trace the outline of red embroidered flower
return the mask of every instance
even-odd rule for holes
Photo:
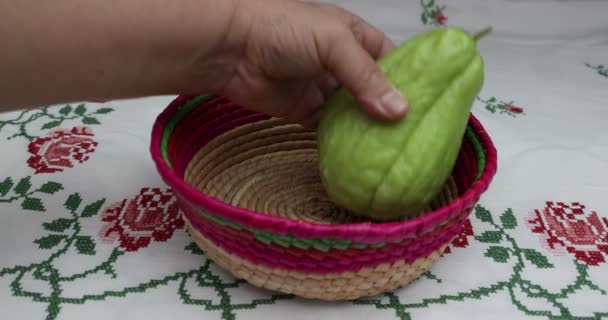
[[[474,236],[472,225],[469,219],[466,219],[462,227],[461,231],[452,241],[452,246],[460,248],[464,248],[468,246],[469,245],[468,238]],[[443,252],[447,254],[451,253],[451,249],[452,248],[448,247]]]
[[[447,21],[447,17],[442,13],[444,12],[439,11],[435,16],[434,18],[437,23],[442,25],[446,23]]]
[[[36,138],[28,146],[28,151],[31,155],[27,162],[28,165],[35,170],[35,174],[60,172],[67,168],[72,168],[75,162],[82,163],[88,160],[91,153],[94,152],[98,144],[92,137],[94,136],[91,129],[87,127],[75,127],[70,130],[63,129],[55,130],[45,136]]]
[[[523,112],[523,108],[511,105],[508,105],[504,107],[506,110],[515,113],[521,113]]]
[[[542,210],[535,210],[528,221],[530,227],[532,232],[540,234],[545,246],[549,249],[559,254],[566,252],[574,255],[578,260],[582,261],[591,266],[596,266],[607,261],[604,256],[608,256],[608,218],[604,217],[600,219],[597,213],[593,211],[589,213],[585,212],[585,206],[577,202],[572,203],[568,205],[561,202],[546,202],[546,207]]]
[[[142,188],[139,194],[134,199],[125,199],[107,208],[102,215],[102,221],[107,223],[102,228],[99,233],[100,237],[104,242],[110,243],[119,238],[119,245],[127,251],[136,251],[149,245],[151,240],[158,241],[166,241],[171,238],[176,230],[184,227],[184,222],[181,218],[180,211],[178,207],[176,199],[172,193],[168,190],[164,191],[158,188]]]

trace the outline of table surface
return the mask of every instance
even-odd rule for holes
[[[489,314],[499,319],[608,319],[608,134],[605,128],[608,113],[608,1],[506,0],[415,1],[397,0],[346,0],[333,2],[352,10],[384,30],[397,43],[416,33],[443,25],[459,26],[473,33],[491,24],[495,31],[478,44],[487,68],[486,83],[472,110],[490,133],[498,149],[498,173],[463,230],[433,269],[411,285],[381,296],[351,302],[327,303],[308,301],[261,290],[237,280],[215,266],[193,245],[170,198],[144,210],[136,201],[148,193],[172,195],[155,170],[148,151],[151,126],[155,117],[174,97],[156,97],[101,103],[76,103],[0,115],[0,306],[5,319],[117,319],[266,319],[270,316],[279,319],[433,319],[438,318],[485,319]]]

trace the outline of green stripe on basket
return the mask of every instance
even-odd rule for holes
[[[239,231],[244,230],[252,233],[256,239],[267,244],[276,244],[286,248],[295,247],[306,249],[314,248],[320,251],[325,252],[334,249],[345,250],[351,248],[364,249],[369,247],[374,248],[381,248],[387,244],[383,242],[370,245],[365,243],[359,243],[348,240],[331,238],[325,239],[312,238],[308,239],[302,239],[289,235],[281,235],[248,227],[244,227],[237,223],[230,221],[218,216],[210,214],[199,208],[193,207],[189,202],[185,201],[194,210],[204,217],[224,226],[232,228]],[[161,146],[162,153],[167,165],[172,166],[167,156],[167,144],[173,130],[178,123],[182,119],[194,108],[204,101],[213,98],[215,95],[201,95],[192,99],[178,109],[173,117],[168,121],[166,126],[163,131]],[[479,140],[471,126],[468,126],[465,132],[465,136],[471,143],[478,161],[478,169],[477,180],[482,174],[486,163],[486,159],[483,148]]]
[[[190,111],[201,103],[214,97],[214,95],[208,94],[203,94],[205,95],[200,95],[190,100],[182,106],[178,108],[176,112],[172,115],[171,119],[167,122],[165,128],[163,129],[163,133],[161,141],[161,150],[163,158],[167,165],[172,169],[172,165],[168,157],[167,148],[168,142],[172,132],[175,127]]]
[[[245,230],[252,233],[256,239],[266,244],[275,244],[287,248],[294,246],[303,249],[307,249],[314,248],[322,252],[326,252],[332,249],[336,249],[345,250],[350,248],[365,249],[370,245],[363,243],[357,243],[349,240],[337,239],[316,239],[318,238],[304,239],[298,238],[291,235],[279,235],[271,232],[263,231],[252,228],[244,227],[236,223],[224,219],[218,216],[210,214],[199,208],[195,208],[189,205],[194,209],[202,216],[221,225],[229,227],[239,231]],[[384,247],[385,243],[379,243],[371,246],[371,247],[376,248]]]
[[[474,132],[470,125],[468,126],[464,134],[471,143],[477,158],[478,170],[477,179],[479,179],[483,173],[486,163],[486,159],[483,147],[480,142],[477,136]]]

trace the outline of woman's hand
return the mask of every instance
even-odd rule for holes
[[[217,50],[217,57],[210,60],[221,72],[214,71],[211,87],[246,107],[277,116],[312,127],[316,125],[320,109],[326,98],[340,86],[347,88],[366,111],[373,116],[387,121],[400,119],[406,112],[407,107],[405,99],[393,87],[376,64],[375,60],[389,52],[394,46],[384,34],[350,12],[332,5],[307,3],[297,0],[248,0],[238,1],[229,27],[230,33]]]
[[[393,89],[374,61],[392,49],[393,45],[382,33],[347,11],[328,4],[312,4],[297,0],[135,0],[118,2],[91,0],[85,5],[73,0],[57,0],[52,2],[0,0],[0,111],[74,101],[127,98],[152,95],[214,93],[223,94],[246,107],[314,127],[323,101],[339,86],[347,88],[369,114],[384,120],[397,120],[407,112],[404,99]]]

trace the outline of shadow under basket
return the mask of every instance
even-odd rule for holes
[[[431,204],[427,212],[413,219],[393,222],[372,222],[335,206],[326,196],[319,175],[316,133],[265,115],[253,112],[233,103],[223,96],[179,96],[161,113],[154,124],[150,151],[161,177],[174,191],[193,240],[216,264],[255,286],[307,298],[327,300],[350,300],[391,291],[416,279],[430,268],[441,256],[445,248],[459,232],[482,193],[486,191],[496,171],[496,151],[489,137],[477,119],[472,114],[456,165],[443,190]]]

